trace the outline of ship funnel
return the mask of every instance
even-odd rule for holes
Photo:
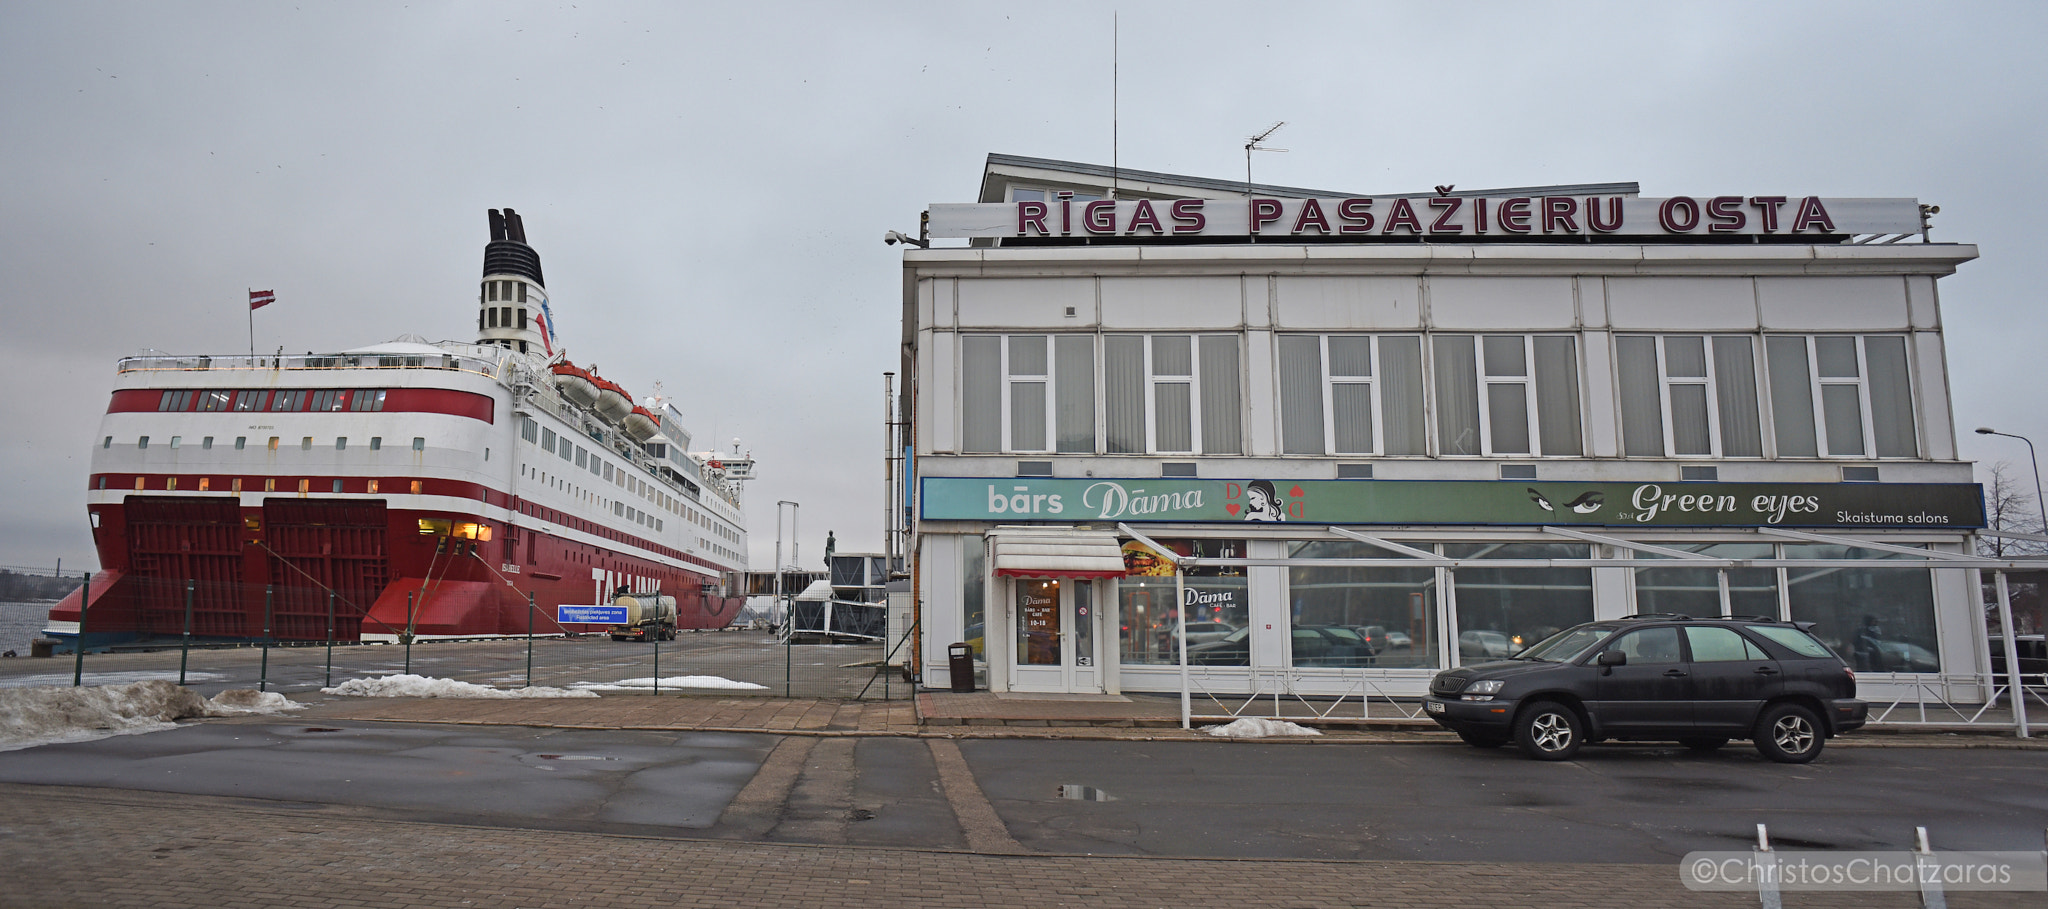
[[[547,312],[544,280],[538,255],[526,242],[522,219],[513,209],[489,210],[490,241],[486,248],[479,296],[478,343],[553,356],[555,345],[551,318]]]

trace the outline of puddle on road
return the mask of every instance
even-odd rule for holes
[[[1058,787],[1059,797],[1072,800],[1102,801],[1104,802],[1116,799],[1103,790],[1094,787],[1071,784],[1063,784]]]
[[[552,754],[540,754],[535,756],[543,760],[572,761],[616,761],[620,758],[607,756]]]

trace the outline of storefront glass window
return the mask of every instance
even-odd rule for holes
[[[964,608],[964,632],[962,640],[972,646],[975,660],[985,666],[986,658],[985,600],[986,570],[986,553],[984,540],[979,537],[962,537],[961,542],[962,601]]]
[[[1134,665],[1175,665],[1179,662],[1177,612],[1172,565],[1153,557],[1143,545],[1132,541],[1125,544],[1126,575],[1119,584],[1119,643],[1122,663]],[[1183,580],[1188,619],[1189,664],[1211,666],[1249,666],[1250,641],[1246,576],[1242,568],[1193,568]],[[1243,540],[1158,540],[1163,545],[1182,555],[1239,558],[1246,552]]]
[[[1570,626],[1593,620],[1591,568],[1505,568],[1463,567],[1452,571],[1459,630],[1458,653],[1463,664],[1502,658]],[[1590,559],[1592,548],[1586,544],[1536,543],[1444,543],[1443,554],[1456,559]]]
[[[1938,641],[1930,570],[1920,567],[1884,567],[1884,561],[1911,557],[1845,546],[1822,544],[1789,544],[1784,547],[1786,559],[1869,559],[1871,567],[1790,568],[1787,572],[1791,620],[1816,623],[1812,633],[1859,671],[1900,672],[1939,672]]]
[[[1719,572],[1713,568],[1673,568],[1635,568],[1636,612],[1677,614],[1698,617],[1723,616],[1719,586]],[[1730,615],[1779,617],[1776,568],[1734,568],[1728,570]],[[1768,559],[1774,556],[1774,546],[1766,543],[1667,543],[1664,547],[1718,558],[1741,559]],[[1646,559],[1665,558],[1657,553],[1639,550],[1632,557]]]
[[[1437,589],[1435,569],[1295,566],[1287,570],[1294,666],[1374,666],[1384,668],[1438,668]],[[1298,559],[1325,559],[1402,558],[1401,554],[1363,543],[1343,541],[1316,541],[1291,544],[1289,556]],[[1328,629],[1347,631],[1364,645],[1347,647],[1351,639]]]

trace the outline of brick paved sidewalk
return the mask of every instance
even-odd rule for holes
[[[739,843],[433,824],[357,816],[344,809],[307,809],[292,804],[123,791],[0,785],[0,866],[8,869],[0,907],[169,907],[323,909],[346,907],[717,907],[1084,907],[1106,909],[1392,906],[1417,907],[1581,906],[1638,909],[1645,906],[1754,907],[1754,894],[1689,892],[1680,886],[1675,865],[1283,861],[1053,855],[985,855],[945,851]],[[1918,894],[1896,893],[1786,894],[1787,907],[1913,907]],[[2013,893],[1954,893],[1948,903],[1958,909],[2011,905],[2038,897]]]

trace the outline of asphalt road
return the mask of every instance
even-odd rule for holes
[[[2048,753],[2037,751],[1901,748],[1831,749],[1812,766],[1774,765],[1737,746],[1706,757],[1675,748],[1597,746],[1572,763],[1546,764],[1456,745],[1316,745],[1110,741],[938,740],[895,737],[817,737],[345,723],[318,725],[265,718],[193,725],[171,731],[0,753],[0,783],[67,785],[256,799],[368,816],[474,825],[798,843],[1003,851],[1084,854],[1188,857],[1670,863],[1690,850],[1745,848],[1762,821],[1782,847],[1839,850],[1907,847],[1915,826],[1927,826],[1942,849],[2039,850],[2048,820],[2048,789],[2032,783],[2048,770]]]

